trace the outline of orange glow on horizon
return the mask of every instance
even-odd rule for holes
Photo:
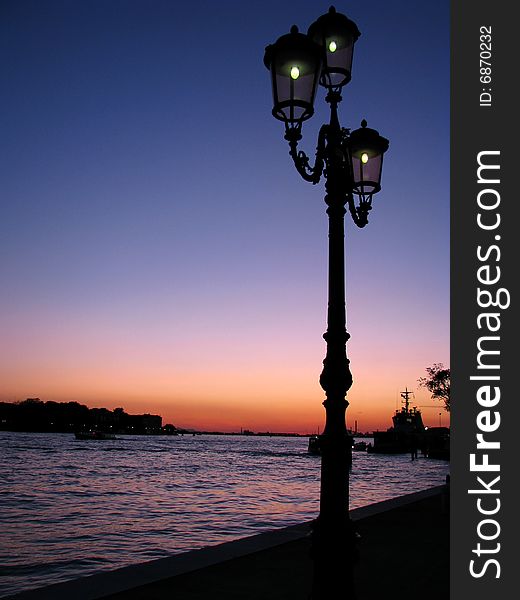
[[[43,328],[30,344],[17,340],[0,369],[3,384],[0,401],[19,401],[31,397],[59,401],[77,401],[90,407],[123,408],[130,413],[161,414],[164,423],[171,423],[180,428],[227,432],[240,430],[311,433],[323,430],[325,420],[324,393],[318,382],[325,348],[311,329],[322,328],[311,322],[310,333],[296,326],[283,337],[277,332],[266,332],[260,323],[246,335],[223,330],[207,339],[189,329],[183,336],[167,331],[161,336],[155,331],[138,343],[132,332],[88,329],[54,333]],[[391,348],[377,339],[371,331],[355,335],[348,348],[354,380],[348,395],[347,426],[365,432],[388,429],[395,410],[400,407],[400,393],[406,386],[415,392],[415,404],[421,409],[425,425],[449,425],[449,416],[441,403],[431,400],[429,393],[417,386],[417,379],[425,374],[425,366],[442,361],[444,345],[432,338],[425,345],[421,332],[411,331],[407,338],[392,342]]]
[[[318,383],[303,383],[299,386],[283,385],[278,381],[278,389],[273,393],[272,382],[259,379],[255,389],[249,385],[240,388],[225,386],[222,380],[218,386],[197,385],[192,379],[190,387],[186,381],[182,385],[170,386],[173,391],[169,394],[157,387],[146,392],[142,388],[151,387],[144,384],[130,391],[98,380],[97,385],[84,388],[82,392],[73,394],[54,385],[27,387],[10,397],[3,396],[2,400],[23,400],[28,397],[38,397],[42,400],[67,401],[76,401],[91,407],[104,407],[111,410],[121,406],[130,414],[147,413],[162,415],[163,424],[170,423],[181,428],[209,431],[237,432],[244,429],[260,432],[315,433],[324,429],[325,411],[322,405],[325,396]],[[400,393],[406,386],[396,386],[390,393],[369,384],[355,382],[347,397],[349,404],[346,415],[348,428],[362,432],[386,429],[392,425],[391,417],[401,405]],[[412,405],[420,408],[425,426],[449,426],[449,414],[444,409],[442,403],[431,399],[428,392],[416,387]]]

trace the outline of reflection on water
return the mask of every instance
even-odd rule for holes
[[[259,532],[311,519],[318,514],[320,458],[307,453],[307,438],[224,436],[125,437],[114,441],[79,441],[69,434],[31,434],[0,432],[0,482],[2,544],[0,548],[0,596],[97,572],[239,538]],[[448,462],[425,459],[411,462],[409,455],[390,456],[354,452],[351,479],[351,508],[357,507],[443,483],[449,470]]]

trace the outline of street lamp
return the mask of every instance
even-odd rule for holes
[[[356,558],[355,532],[349,517],[349,471],[352,455],[345,419],[347,404],[346,395],[353,382],[346,351],[346,343],[350,337],[346,330],[345,301],[344,220],[347,204],[354,223],[363,228],[368,222],[368,214],[372,207],[372,196],[380,190],[383,155],[387,151],[389,142],[363,120],[359,129],[351,131],[340,126],[337,111],[342,89],[350,80],[354,45],[360,34],[355,23],[331,7],[328,13],[318,18],[309,28],[307,35],[300,34],[296,26],[266,49],[264,63],[271,73],[273,97],[273,116],[283,122],[290,155],[298,172],[307,181],[317,184],[323,176],[325,181],[327,212],[329,219],[329,260],[327,330],[323,337],[328,345],[319,382],[325,393],[326,424],[320,439],[321,465],[320,513],[313,530],[313,557],[314,563],[313,598],[331,598],[346,587],[350,597],[354,597],[352,568]],[[317,83],[327,90],[326,100],[330,106],[330,121],[319,130],[314,166],[303,151],[298,150],[303,122],[313,116]]]

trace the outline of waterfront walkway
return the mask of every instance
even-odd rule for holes
[[[205,549],[45,588],[17,595],[15,600],[177,600],[200,600],[210,598],[218,600],[305,600],[309,598],[312,574],[312,563],[309,557],[309,524],[303,524]],[[449,597],[449,494],[443,486],[351,511],[361,537],[359,562],[355,571],[358,598],[365,600],[379,600],[383,598],[437,600]]]

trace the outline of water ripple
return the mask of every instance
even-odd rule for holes
[[[224,436],[129,437],[109,442],[76,441],[71,434],[31,434],[0,432],[0,449],[3,459],[0,465],[1,498],[0,596],[36,587],[218,543],[315,518],[318,512],[320,458],[307,454],[307,438]],[[388,456],[354,453],[351,477],[351,504],[353,508],[443,483],[450,466],[445,462],[423,459],[412,462],[407,455]]]

